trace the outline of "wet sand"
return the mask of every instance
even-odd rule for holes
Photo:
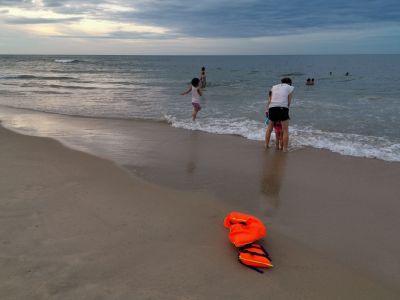
[[[123,168],[110,161],[67,148],[55,140],[22,135],[0,128],[0,241],[2,248],[0,259],[0,299],[399,299],[400,265],[398,258],[400,243],[397,232],[400,224],[398,196],[399,192],[400,164],[342,156],[325,151],[306,149],[284,154],[274,150],[262,151],[262,143],[231,136],[220,136],[171,128],[164,124],[135,121],[132,132],[141,147],[133,148],[130,162],[116,160]],[[222,223],[224,216],[233,210],[252,213],[263,219],[268,226],[269,236],[263,241],[273,260],[275,268],[261,275],[237,263],[235,250],[228,242]],[[98,149],[98,154],[105,157],[103,149]]]

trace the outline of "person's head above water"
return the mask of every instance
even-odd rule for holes
[[[199,85],[200,81],[198,78],[193,78],[191,82],[192,86],[197,87]]]
[[[205,67],[204,66],[200,69],[203,71],[205,71]]]
[[[281,83],[284,83],[290,85],[292,84],[292,80],[290,78],[286,77],[281,79]]]

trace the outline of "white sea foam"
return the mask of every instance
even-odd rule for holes
[[[80,61],[76,59],[75,59],[55,59],[54,62],[61,63],[76,63]]]
[[[400,144],[383,137],[366,136],[355,134],[347,134],[336,132],[327,132],[309,127],[290,126],[290,148],[295,149],[306,147],[312,147],[320,149],[326,149],[343,155],[347,155],[359,157],[374,158],[390,161],[400,161]],[[165,116],[166,119],[173,127],[191,130],[198,130],[211,133],[220,134],[227,134],[238,135],[253,140],[264,140],[264,126],[258,122],[244,119],[222,119],[216,120],[204,118],[193,122],[190,120],[178,120],[171,116]]]

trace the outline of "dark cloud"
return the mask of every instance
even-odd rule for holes
[[[349,28],[368,24],[372,27],[382,23],[400,23],[400,0],[330,0],[310,0],[306,1],[292,0],[281,1],[263,0],[205,0],[201,1],[165,0],[113,0],[44,0],[43,3],[48,9],[61,14],[84,14],[89,15],[93,18],[132,22],[142,25],[165,27],[170,30],[168,34],[172,38],[177,36],[204,37],[212,38],[217,37],[259,37],[289,34],[303,33],[322,29]],[[107,9],[103,4],[116,4],[127,7],[131,7],[136,10],[125,12],[114,12]],[[24,6],[29,5],[30,1],[14,1],[0,0],[0,5],[9,6]],[[111,35],[117,38],[127,38],[129,34],[122,32]]]
[[[169,39],[177,37],[176,35],[172,34],[167,35],[159,33],[148,33],[134,32],[136,33],[121,31],[114,31],[107,35],[107,38],[118,39],[158,39],[156,40],[165,39]]]
[[[302,1],[295,0],[289,1],[274,1],[262,0],[260,1],[227,1],[203,2],[204,6],[198,4],[202,1],[143,1],[135,7],[139,10],[120,14],[120,18],[150,25],[155,25],[172,28],[185,35],[203,37],[254,37],[269,36],[279,34],[289,34],[300,31],[305,32],[310,29],[320,28],[331,28],[355,25],[365,23],[400,22],[400,0],[367,1],[356,0],[350,1],[339,0],[335,1],[316,0]]]

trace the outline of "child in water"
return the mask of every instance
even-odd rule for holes
[[[274,130],[275,134],[275,141],[276,149],[278,150],[282,150],[283,148],[283,136],[282,125],[280,121],[275,121],[273,125]],[[268,126],[268,124],[270,121],[268,116],[268,112],[266,112],[266,118],[265,125]]]
[[[192,104],[193,108],[192,115],[192,120],[195,121],[197,116],[197,114],[201,109],[200,102],[200,98],[202,95],[202,93],[200,87],[200,80],[197,78],[193,78],[191,82],[191,85],[188,90],[182,93],[181,94],[181,95],[185,95],[191,92],[192,96]]]
[[[283,136],[282,125],[280,121],[276,121],[275,123],[274,121],[275,140],[276,149],[278,150],[282,150],[283,148]]]
[[[207,84],[206,79],[205,67],[204,66],[201,68],[200,81],[202,90],[203,89],[205,89]]]

